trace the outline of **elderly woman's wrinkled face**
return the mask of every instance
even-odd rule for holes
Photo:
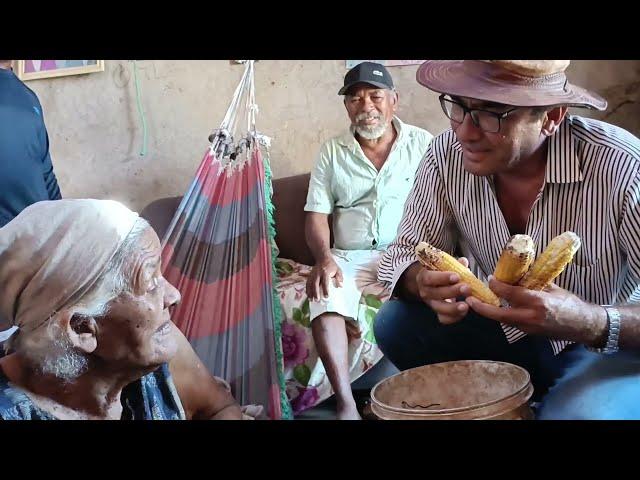
[[[176,288],[167,282],[161,275],[161,248],[159,240],[152,228],[147,228],[138,241],[139,249],[127,268],[132,288],[112,302],[108,314],[98,321],[97,346],[94,354],[115,367],[120,366],[127,369],[139,367],[144,369],[153,368],[170,360],[174,355],[177,349],[176,341],[173,336],[170,321],[169,307],[179,302],[180,295]]]

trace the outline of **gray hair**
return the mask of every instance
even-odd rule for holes
[[[47,334],[36,339],[31,337],[32,333],[25,334],[18,331],[7,340],[5,347],[7,353],[20,351],[38,364],[41,373],[53,375],[65,381],[72,381],[88,369],[88,359],[86,355],[73,347],[65,332],[56,324],[49,321],[46,326]],[[142,218],[138,218],[133,227],[106,267],[103,273],[89,292],[84,295],[76,305],[76,315],[89,318],[99,318],[108,314],[110,304],[123,293],[130,292],[133,285],[130,275],[128,262],[139,247],[138,242],[143,232],[150,227],[149,223]]]
[[[76,306],[76,314],[88,317],[102,317],[108,312],[108,304],[125,292],[131,291],[131,280],[126,270],[127,262],[138,248],[138,241],[142,234],[151,225],[141,217],[136,220],[132,229],[107,265],[104,272],[89,292],[83,296]]]

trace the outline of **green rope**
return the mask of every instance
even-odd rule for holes
[[[281,395],[281,410],[283,419],[293,419],[291,407],[286,394],[286,388],[284,376],[284,367],[282,347],[282,311],[276,287],[276,282],[278,281],[277,266],[277,261],[278,253],[275,241],[276,232],[274,214],[275,208],[272,202],[272,174],[269,159],[266,153],[264,158],[265,180],[265,203],[266,207],[268,235],[271,248],[272,272],[273,285],[272,289],[275,343],[278,380],[280,385]]]
[[[143,145],[139,156],[145,156],[147,149],[147,127],[143,109],[141,101],[140,89],[137,72],[137,65],[136,60],[133,60],[133,66],[134,78],[136,90],[136,94],[137,106],[139,114],[141,118],[143,130]]]

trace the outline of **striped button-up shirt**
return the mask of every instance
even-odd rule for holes
[[[640,140],[623,129],[595,120],[573,116],[567,117],[554,136],[549,139],[544,185],[532,207],[524,232],[533,238],[538,255],[554,237],[566,231],[573,231],[582,239],[582,246],[555,283],[590,303],[603,305],[640,302]],[[492,176],[475,176],[465,171],[462,160],[462,150],[451,129],[435,137],[419,167],[414,185],[407,200],[397,236],[381,260],[379,267],[379,280],[390,283],[393,290],[402,273],[415,261],[414,246],[422,240],[450,253],[458,252],[470,259],[470,268],[483,282],[492,273],[503,249],[511,235],[497,201]],[[502,324],[507,339],[511,344],[527,335],[518,328]],[[554,353],[558,353],[570,342],[550,340]]]

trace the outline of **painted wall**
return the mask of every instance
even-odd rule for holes
[[[190,182],[208,144],[207,137],[220,123],[243,71],[243,66],[226,61],[138,60],[138,77],[148,132],[147,155],[140,156],[143,140],[141,119],[138,112],[132,61],[107,61],[104,73],[29,81],[29,85],[40,97],[49,131],[53,160],[64,197],[116,198],[138,210],[159,197],[182,194]],[[256,98],[260,108],[257,120],[258,129],[272,138],[271,160],[275,178],[310,171],[315,161],[315,155],[323,141],[347,128],[348,121],[341,99],[337,94],[346,70],[344,60],[306,61],[267,60],[256,63]],[[640,61],[574,61],[567,74],[574,83],[599,92],[609,101],[609,110],[603,114],[581,110],[585,114],[610,121],[640,136]],[[440,109],[436,95],[415,83],[416,66],[389,67],[400,94],[399,116],[405,121],[422,127],[436,134],[449,126]]]

